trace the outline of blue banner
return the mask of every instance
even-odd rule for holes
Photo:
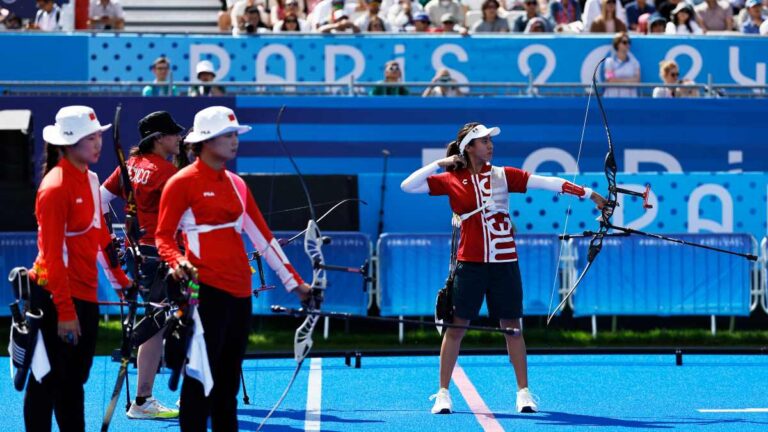
[[[438,69],[445,67],[461,82],[528,82],[530,75],[536,83],[587,82],[597,61],[611,50],[611,35],[479,36],[465,37],[455,36],[385,35],[333,36],[314,35],[304,36],[260,35],[256,37],[112,34],[84,35],[0,35],[5,54],[0,58],[0,80],[13,79],[87,80],[110,81],[153,81],[150,66],[155,57],[166,56],[171,60],[175,81],[194,79],[194,67],[199,60],[208,59],[214,62],[219,80],[254,82],[315,81],[322,82],[377,81],[383,78],[383,64],[389,60],[400,60],[406,81],[430,81]],[[676,37],[638,37],[633,39],[632,52],[641,65],[642,82],[659,82],[658,63],[665,59],[675,59],[681,67],[681,77],[705,84],[710,74],[715,83],[753,85],[765,85],[768,54],[764,39],[735,36]],[[51,55],[68,58],[66,62],[53,62]],[[65,63],[68,67],[51,67]]]

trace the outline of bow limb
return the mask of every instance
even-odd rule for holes
[[[285,106],[282,106],[278,114],[276,125],[277,139],[297,174],[306,198],[311,217],[304,232],[305,238],[304,244],[305,250],[312,264],[313,277],[309,299],[305,303],[306,308],[319,309],[323,300],[324,291],[327,285],[327,281],[324,267],[325,263],[322,251],[322,236],[318,226],[315,209],[304,178],[297,164],[283,140],[280,126],[282,117],[285,111]],[[307,316],[296,331],[294,339],[294,352],[297,363],[293,375],[281,396],[259,425],[256,431],[260,431],[286,398],[313,344],[312,335],[318,320],[319,316]]]

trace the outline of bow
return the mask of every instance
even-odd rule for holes
[[[312,264],[313,272],[309,298],[301,304],[305,308],[311,310],[319,310],[324,298],[324,292],[327,286],[326,270],[324,257],[322,252],[323,238],[316,221],[316,214],[307,185],[299,168],[282,138],[280,127],[281,120],[286,106],[282,106],[277,116],[276,127],[278,140],[297,174],[306,198],[311,217],[307,224],[304,241],[304,248]],[[313,344],[312,335],[318,320],[319,315],[307,315],[294,334],[294,357],[297,363],[293,374],[287,386],[279,399],[262,421],[257,430],[261,430],[267,421],[282,403],[289,392]]]
[[[614,146],[607,117],[597,85],[597,73],[600,67],[608,57],[604,57],[596,66],[593,72],[589,97],[594,92],[600,112],[608,143],[608,151],[605,158],[604,170],[607,181],[607,196],[598,218],[599,226],[598,231],[586,231],[582,234],[576,235],[570,235],[564,234],[560,236],[561,240],[566,240],[577,237],[591,236],[587,254],[587,263],[572,287],[568,290],[561,301],[555,309],[551,311],[547,319],[548,325],[554,316],[567,302],[583,279],[601,250],[604,238],[610,236],[619,236],[640,235],[661,240],[733,255],[742,257],[751,261],[757,261],[757,256],[750,254],[746,254],[700,244],[652,233],[645,232],[626,227],[617,226],[611,223],[611,218],[618,203],[618,194],[642,197],[644,209],[652,208],[648,201],[650,193],[650,184],[646,184],[644,192],[634,191],[618,187],[616,182],[617,166],[614,150]],[[579,146],[579,155],[580,157],[584,131],[582,131],[582,141]],[[589,100],[588,98],[587,113],[589,109]],[[586,114],[585,116],[584,129],[586,126]],[[609,229],[615,231],[609,233]]]
[[[122,340],[120,350],[120,366],[117,378],[109,404],[105,412],[102,424],[101,431],[105,432],[108,430],[115,407],[122,390],[123,380],[126,384],[126,394],[127,398],[126,411],[130,406],[130,392],[127,371],[132,349],[131,341],[133,336],[134,322],[137,310],[136,293],[136,282],[140,274],[140,256],[138,242],[141,235],[134,193],[123,150],[120,144],[120,120],[122,106],[118,105],[115,113],[113,135],[113,142],[120,169],[121,179],[120,183],[124,193],[126,203],[125,214],[125,249],[133,255],[132,263],[133,267],[134,285],[124,295],[128,303],[128,315],[123,324]],[[121,303],[121,316],[123,316],[123,307]]]

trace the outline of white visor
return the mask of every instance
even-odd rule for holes
[[[498,127],[487,128],[485,125],[479,124],[470,130],[470,132],[466,134],[459,145],[460,153],[464,154],[463,153],[467,145],[472,142],[473,139],[480,138],[487,136],[497,136],[500,132],[500,128]]]

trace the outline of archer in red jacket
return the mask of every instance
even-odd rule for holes
[[[162,111],[151,113],[139,121],[140,143],[131,149],[130,157],[126,162],[132,184],[142,236],[139,240],[139,247],[141,254],[141,278],[137,280],[139,284],[139,292],[145,302],[160,303],[166,301],[167,295],[163,274],[158,274],[159,258],[155,244],[155,238],[161,193],[166,183],[179,169],[168,160],[173,156],[179,157],[180,151],[179,146],[184,128],[176,123],[169,113]],[[136,397],[126,414],[133,419],[173,418],[178,416],[178,410],[166,407],[152,397],[153,384],[163,352],[163,332],[158,329],[155,335],[139,346],[137,357],[137,384]],[[101,187],[101,202],[108,221],[109,203],[116,197],[126,198],[121,182],[120,167],[117,167]],[[147,316],[153,316],[156,311],[148,306],[145,310]],[[129,253],[128,259],[134,259]],[[129,264],[128,269],[134,268]]]
[[[251,193],[241,178],[225,169],[225,164],[236,157],[239,135],[250,130],[250,126],[240,126],[232,109],[215,106],[199,111],[195,116],[193,130],[186,138],[197,158],[195,162],[171,178],[162,192],[156,241],[160,256],[174,269],[176,278],[195,277],[200,281],[199,302],[195,319],[202,324],[205,349],[199,346],[189,352],[207,354],[207,366],[204,360],[202,370],[189,368],[201,364],[190,357],[181,391],[180,427],[184,431],[206,431],[207,419],[211,418],[213,430],[237,430],[236,399],[242,362],[250,329],[251,305],[251,270],[242,239],[242,231],[246,233],[258,251],[280,278],[286,289],[304,298],[308,297],[309,287],[296,272],[269,229]],[[183,232],[185,255],[181,253],[175,239],[177,228]],[[192,344],[200,343],[201,338],[193,336]]]
[[[132,283],[120,268],[101,209],[98,176],[87,167],[98,161],[102,146],[102,133],[112,125],[101,126],[93,110],[84,106],[69,106],[60,109],[56,116],[56,124],[44,127],[43,136],[46,142],[43,178],[37,193],[35,212],[39,227],[38,234],[39,253],[30,276],[42,288],[33,294],[35,303],[44,311],[41,328],[51,371],[39,382],[35,379],[30,379],[24,401],[24,416],[26,429],[32,431],[51,431],[51,418],[54,411],[60,431],[85,431],[84,410],[84,385],[88,378],[95,349],[99,315],[97,300],[98,277],[96,262],[102,264],[113,287],[118,290],[129,287]]]

